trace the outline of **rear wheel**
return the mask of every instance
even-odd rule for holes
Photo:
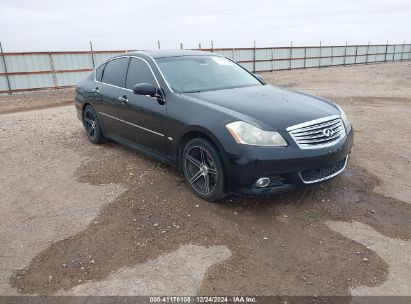
[[[105,140],[97,114],[93,107],[91,105],[87,105],[84,110],[83,113],[83,124],[88,138],[91,142],[95,144],[99,144],[105,142]]]
[[[196,138],[189,141],[184,148],[182,158],[182,167],[185,178],[189,185],[196,195],[205,200],[214,201],[224,197],[224,167],[220,156],[213,144],[206,140],[201,138]]]

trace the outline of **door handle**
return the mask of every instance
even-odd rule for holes
[[[125,95],[123,96],[118,97],[118,100],[123,103],[127,103],[128,101],[127,96]]]

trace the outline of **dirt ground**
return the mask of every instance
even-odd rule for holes
[[[262,74],[266,82],[332,99],[344,108],[355,129],[355,145],[347,169],[338,177],[328,182],[285,194],[259,198],[229,197],[219,203],[208,203],[197,198],[189,190],[180,174],[173,169],[112,142],[97,147],[88,141],[75,114],[74,105],[64,106],[72,97],[73,90],[50,91],[0,96],[0,198],[0,294],[121,295],[361,295],[411,295],[411,123],[411,62],[402,62],[359,66],[284,71]]]
[[[12,95],[4,94],[0,94],[0,113],[9,113],[37,109],[42,109],[54,106],[60,106],[69,105],[73,103],[73,99],[74,89],[70,88],[65,89],[33,91],[28,93],[13,93]]]

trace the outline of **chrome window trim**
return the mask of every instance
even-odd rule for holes
[[[96,68],[95,68],[93,72],[94,80],[94,81],[98,83],[102,83],[106,85],[118,88],[120,88],[124,89],[125,88],[121,87],[107,83],[106,83],[102,81],[97,81],[96,78],[96,70],[103,65],[106,64],[111,61],[122,58],[130,58],[130,56],[121,56],[117,57],[111,58],[102,63]],[[103,75],[104,77],[104,74]]]
[[[149,68],[156,82],[158,88],[160,89],[161,87],[156,76],[155,76],[154,72],[151,67],[147,60],[146,60],[143,58],[136,56],[130,56],[130,58],[140,59],[141,60],[146,63],[146,64]],[[126,78],[127,80],[127,76],[126,74]],[[128,69],[127,72],[128,74]],[[130,90],[129,88],[128,90]]]
[[[157,132],[143,127],[130,122],[124,120],[114,116],[107,114],[103,112],[99,112],[99,114],[110,118],[127,124],[143,130],[154,134],[159,136],[164,137],[164,134],[159,133]]]
[[[173,89],[170,86],[167,80],[162,72],[155,59],[150,54],[143,52],[141,52],[150,58],[154,63],[160,74],[166,84],[168,89],[173,93],[174,93]]]
[[[345,170],[346,166],[347,165],[349,156],[347,155],[345,159],[345,160],[343,168],[338,171],[337,172],[325,177],[311,181],[305,181],[302,177],[300,171],[299,174],[300,178],[304,184],[311,184],[316,183],[327,180],[338,175]]]
[[[103,82],[104,81],[97,81],[96,78],[96,70],[101,66],[108,63],[109,62],[117,59],[126,58],[134,58],[139,59],[145,62],[149,68],[156,82],[158,88],[162,88],[161,87],[157,78],[153,71],[153,70],[148,62],[148,61],[143,58],[137,56],[131,55],[123,55],[125,56],[114,57],[116,58],[111,58],[108,60],[99,65],[94,71],[93,73],[94,77],[94,81],[100,83],[114,87],[124,89],[128,91],[133,92],[132,90],[125,87],[122,87],[118,86]],[[126,72],[127,74],[128,70],[128,68]],[[160,72],[162,75],[161,71]]]

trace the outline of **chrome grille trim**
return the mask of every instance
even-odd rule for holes
[[[332,140],[336,138],[339,138],[342,132],[340,130],[333,135],[334,136],[326,137],[323,134],[322,138],[311,138],[313,137],[303,139],[299,139],[299,144],[313,144]]]
[[[310,130],[314,130],[323,128],[337,124],[336,123],[336,121],[334,120],[323,123],[315,123],[312,125],[294,129],[293,131],[298,132],[302,132]],[[335,119],[337,119],[336,117]]]
[[[313,120],[309,121],[289,127],[285,130],[290,131],[297,129],[300,129],[306,127],[312,126],[313,124],[317,124],[329,121],[330,120],[337,118],[341,118],[340,117],[339,115],[332,115],[334,116],[329,116]]]
[[[310,121],[300,124],[288,127],[287,130],[292,138],[301,149],[317,149],[331,146],[335,144],[345,137],[345,128],[340,116],[334,115]],[[326,129],[330,130],[334,133],[330,136],[327,136],[322,132]]]
[[[298,138],[305,137],[310,137],[312,138],[317,135],[322,134],[322,129],[314,131],[299,133],[294,133],[294,136]],[[336,126],[328,127],[336,132],[337,132],[342,129],[340,125],[338,125]]]

